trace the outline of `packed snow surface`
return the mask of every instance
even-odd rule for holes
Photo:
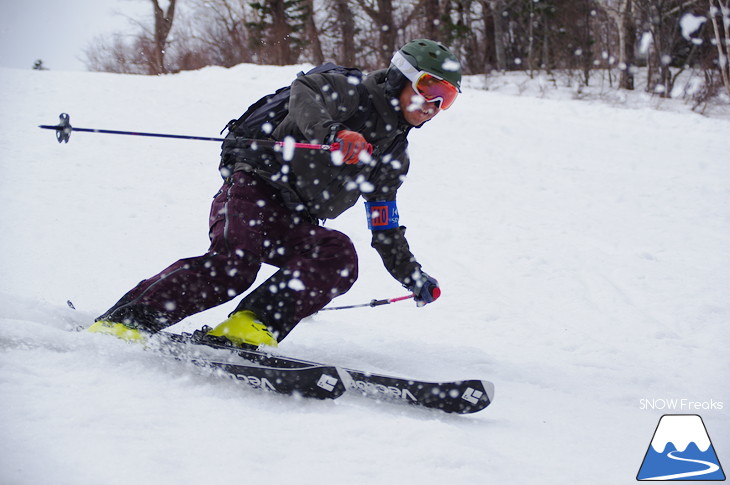
[[[287,355],[395,375],[431,379],[487,378],[497,386],[494,404],[476,415],[456,416],[347,395],[336,401],[301,400],[260,392],[106,336],[68,330],[89,324],[131,287],[180,258],[202,254],[206,250],[208,205],[220,185],[217,143],[78,133],[62,146],[38,124],[55,124],[61,111],[78,127],[217,136],[222,127],[259,97],[289,82],[303,66],[275,67],[243,65],[158,77],[0,69],[0,223],[2,227],[0,295],[0,482],[4,484],[164,484],[241,483],[292,484],[631,484],[635,477],[661,414],[701,414],[722,463],[730,463],[730,326],[730,121],[675,109],[661,109],[480,89],[478,79],[468,83],[456,104],[410,136],[411,172],[397,199],[411,246],[425,270],[438,279],[444,292],[436,303],[417,309],[411,300],[381,307],[320,313],[303,322],[280,346]],[[406,293],[387,273],[370,244],[362,203],[327,225],[351,235],[361,258],[360,278],[351,291],[332,303],[343,306]],[[223,320],[236,301],[182,321],[170,331],[187,331]]]

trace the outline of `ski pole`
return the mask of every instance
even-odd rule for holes
[[[68,143],[72,131],[105,134],[128,135],[165,138],[191,140],[212,141],[223,142],[224,138],[154,133],[99,129],[83,128],[72,127],[70,123],[70,117],[67,113],[63,113],[59,116],[60,122],[58,125],[39,125],[39,128],[44,129],[55,130],[57,139],[59,143]],[[340,148],[338,142],[331,145],[323,144],[315,144],[294,142],[290,144],[286,141],[282,141],[242,138],[241,140],[245,142],[267,146],[277,146],[281,147],[290,146],[301,149],[317,149],[331,151],[336,151]]]
[[[372,307],[384,305],[389,304],[396,302],[414,298],[415,295],[411,294],[411,295],[379,300],[373,299],[368,303],[351,305],[335,307],[326,307],[321,309],[320,311],[333,310],[339,310],[356,308],[365,307]]]

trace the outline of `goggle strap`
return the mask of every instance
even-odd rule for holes
[[[416,69],[398,50],[394,55],[391,61],[394,66],[400,70],[410,81],[415,83],[418,79],[422,72]]]

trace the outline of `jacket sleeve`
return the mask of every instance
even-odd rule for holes
[[[372,232],[372,240],[371,245],[379,254],[383,261],[384,265],[390,274],[398,281],[406,287],[410,288],[419,279],[422,272],[421,266],[416,260],[415,256],[411,253],[409,245],[405,237],[406,227],[401,226],[397,228],[375,231]]]
[[[371,245],[379,254],[385,267],[392,276],[403,285],[410,288],[419,279],[421,272],[421,266],[412,253],[405,235],[406,229],[405,225],[394,228],[382,230],[373,230]],[[410,161],[407,151],[407,143],[404,139],[398,149],[387,156],[387,160],[380,160],[383,167],[378,175],[374,190],[364,196],[367,201],[395,201],[398,188],[403,182],[408,171]]]
[[[297,78],[292,84],[289,106],[289,115],[305,137],[313,143],[331,142],[338,131],[347,128],[342,122],[352,117],[357,111],[361,104],[361,94],[356,85],[352,84],[345,75],[337,74],[328,74],[313,74]]]

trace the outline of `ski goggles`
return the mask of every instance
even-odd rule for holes
[[[444,110],[449,108],[454,102],[459,93],[457,87],[445,80],[435,75],[416,69],[400,52],[396,52],[391,60],[392,64],[396,67],[411,81],[414,91],[421,96],[428,102],[438,103],[439,109]]]

